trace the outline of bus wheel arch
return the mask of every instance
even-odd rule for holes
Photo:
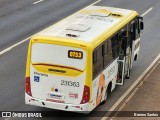
[[[103,102],[102,100],[101,104],[105,104],[107,100],[109,95],[110,95],[112,87],[112,82],[110,81],[104,94],[105,94],[104,97]]]

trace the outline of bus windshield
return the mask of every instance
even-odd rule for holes
[[[34,43],[32,46],[32,51],[31,58],[32,64],[43,64],[52,65],[61,66],[65,67],[78,69],[83,71],[85,69],[86,57],[86,53],[83,49],[77,48],[66,46],[57,45],[53,44],[41,43]]]

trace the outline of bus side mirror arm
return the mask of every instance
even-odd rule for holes
[[[143,21],[143,17],[139,16],[138,15],[138,19],[142,21]]]

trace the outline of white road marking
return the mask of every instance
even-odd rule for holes
[[[29,40],[33,35],[29,37],[11,46],[1,51],[0,50],[0,55],[1,55],[7,52],[21,44]],[[102,0],[97,0],[97,1],[87,6],[90,6],[95,4],[101,1]],[[35,4],[36,4],[45,0],[39,0],[39,1],[32,3]],[[50,26],[49,25],[49,27],[50,27]],[[40,30],[40,32],[41,32],[41,31]]]
[[[159,58],[160,60],[160,53],[156,58],[150,65],[138,78],[126,92],[120,97],[117,101],[108,111],[114,111],[116,108],[123,100],[130,92],[130,91],[134,90],[133,89],[145,75],[152,67],[157,61]],[[141,15],[143,17],[150,12],[153,8],[152,6],[151,8],[150,8],[145,12]],[[104,117],[100,120],[105,120],[109,117]]]
[[[37,4],[44,1],[45,0],[41,0],[34,2],[33,5]]]
[[[152,6],[151,8],[150,8],[145,12],[141,15],[143,17],[150,12],[153,8]]]
[[[27,38],[9,47],[1,51],[0,50],[0,55],[1,55],[7,52],[21,44],[25,42],[31,38],[33,36],[31,36]]]
[[[97,0],[97,1],[89,5],[90,6],[94,5],[101,1],[102,0]]]

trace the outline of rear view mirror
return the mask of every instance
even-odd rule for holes
[[[140,21],[140,30],[143,30],[144,28],[143,17],[139,16],[138,18]]]
[[[142,20],[140,23],[140,30],[143,30],[144,28],[144,24]]]

